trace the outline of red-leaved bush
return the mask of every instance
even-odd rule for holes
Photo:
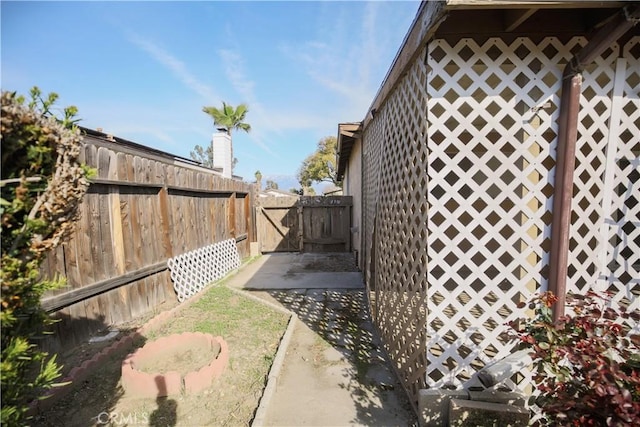
[[[640,314],[637,310],[629,311],[624,307],[612,308],[608,296],[589,291],[586,295],[567,295],[567,305],[575,314],[562,316],[556,324],[552,319],[552,307],[558,299],[550,292],[536,296],[529,305],[535,312],[535,317],[510,323],[522,345],[531,350],[535,370],[533,379],[538,391],[536,403],[541,408],[544,418],[542,422],[548,425],[573,426],[640,426],[640,335],[631,334],[629,324],[637,324]]]

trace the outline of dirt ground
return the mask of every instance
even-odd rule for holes
[[[83,383],[77,385],[71,393],[55,404],[53,408],[37,416],[32,424],[36,426],[92,426],[101,425],[122,426],[225,426],[248,425],[252,419],[265,385],[269,369],[287,325],[288,316],[235,293],[224,286],[217,285],[211,288],[197,301],[181,311],[158,330],[140,338],[138,346],[162,336],[187,331],[198,331],[223,336],[229,347],[230,362],[221,377],[215,380],[211,388],[197,395],[185,395],[151,399],[143,399],[127,394],[120,383],[122,361],[126,355],[114,356]],[[161,371],[174,370],[178,367],[196,366],[205,363],[201,352],[185,350],[166,353],[164,358],[156,358],[154,369]],[[83,354],[90,355],[92,351],[82,348]]]
[[[211,388],[198,395],[143,399],[128,395],[120,384],[121,363],[126,354],[114,357],[51,409],[37,416],[32,426],[246,426],[251,424],[264,390],[268,373],[289,320],[289,316],[240,295],[223,285],[215,285],[169,320],[163,327],[138,339],[138,346],[165,335],[187,331],[197,331],[223,336],[229,347],[230,361],[223,375],[215,381]],[[296,312],[298,318],[275,394],[267,407],[266,425],[415,425],[415,419],[404,392],[382,356],[365,307],[364,290],[298,290],[253,291],[257,296]],[[327,255],[303,254],[281,274],[324,272],[357,272],[353,258],[344,254]],[[157,359],[153,369],[163,370],[182,365],[193,367],[204,362],[187,351],[167,354],[165,360]],[[74,353],[66,355],[66,361],[77,365],[107,345],[108,342],[79,346]],[[129,331],[138,326],[134,323],[125,326]]]

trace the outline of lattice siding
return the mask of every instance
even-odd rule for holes
[[[365,281],[370,292],[372,281],[370,275],[371,272],[370,263],[374,261],[371,256],[371,252],[374,237],[373,233],[376,213],[377,209],[379,172],[381,159],[382,157],[381,152],[385,136],[384,132],[386,121],[386,107],[378,112],[377,118],[365,131],[364,139],[368,142],[363,146],[363,188],[362,192],[364,223],[364,231],[363,235],[365,239],[363,247],[365,251]],[[372,314],[375,318],[375,305]]]
[[[561,69],[556,65],[571,53],[555,39],[547,39],[538,46],[524,37],[507,46],[501,39],[490,39],[480,46],[471,39],[463,39],[453,47],[440,39],[430,44],[428,63],[432,70],[428,84],[429,96],[429,214],[428,225],[429,269],[428,273],[429,327],[427,382],[434,387],[467,382],[474,372],[489,362],[507,356],[513,348],[505,334],[504,323],[523,313],[515,306],[542,285],[541,269],[547,261],[548,229],[551,219],[549,197],[552,193],[552,154],[555,150],[555,122],[558,111]]]
[[[603,204],[607,217],[602,228],[604,245],[602,274],[603,286],[614,294],[614,299],[623,303],[630,304],[635,308],[640,308],[640,245],[640,37],[634,37],[622,48],[622,58],[616,61],[616,80],[613,97],[613,111],[620,115],[613,115],[609,124],[612,136],[607,158],[608,166],[605,180],[606,196]]]
[[[367,147],[365,157],[365,203],[367,248],[375,244],[375,293],[374,306],[375,320],[380,330],[390,356],[396,365],[406,388],[416,398],[419,389],[425,387],[426,346],[426,270],[427,266],[426,229],[427,200],[425,190],[427,185],[426,164],[426,67],[422,61],[416,61],[391,96],[366,134]],[[370,234],[375,222],[375,242]]]
[[[365,250],[369,265],[376,269],[372,278],[367,268],[367,285],[376,284],[372,310],[386,345],[414,399],[420,386],[464,385],[485,364],[510,354],[513,348],[505,334],[505,323],[524,314],[516,305],[547,284],[557,122],[562,70],[568,59],[587,41],[578,37],[565,44],[551,37],[536,43],[521,37],[509,44],[494,37],[481,44],[466,38],[451,46],[444,40],[433,40],[422,53],[365,130],[363,149],[363,185]],[[616,291],[615,299],[638,304],[636,297],[640,292],[640,166],[639,43],[637,36],[624,47],[613,46],[584,73],[574,194],[569,280],[571,291],[597,286]],[[526,387],[527,372],[508,381],[512,385]]]
[[[576,167],[574,177],[574,193],[569,259],[577,261],[569,263],[567,287],[568,291],[584,293],[588,289],[595,288],[601,273],[599,258],[599,252],[601,245],[601,226],[604,220],[603,199],[610,192],[603,192],[605,175],[609,119],[611,113],[612,97],[616,60],[620,51],[616,43],[583,72],[583,82],[580,103],[576,157]],[[575,50],[587,43],[582,39],[573,39],[568,47]],[[615,137],[610,141],[615,145]]]
[[[223,277],[229,272],[240,267],[240,260],[235,239],[229,239],[188,252],[168,260],[168,266],[171,271],[171,276],[179,302],[183,301],[199,292],[210,283]]]

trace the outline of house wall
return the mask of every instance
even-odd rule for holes
[[[561,76],[565,64],[587,41],[579,36],[563,42],[551,36],[534,41],[522,36],[506,42],[498,38],[471,39],[463,38],[453,44],[438,38],[419,50],[363,129],[363,242],[365,281],[374,294],[372,311],[385,345],[409,394],[416,400],[419,388],[471,385],[475,373],[486,364],[509,355],[515,347],[506,334],[508,321],[527,314],[517,305],[547,285],[553,184]],[[639,37],[634,37],[622,46],[615,44],[585,70],[581,104],[570,245],[569,291],[582,292],[592,288],[613,291],[613,299],[638,308],[640,283],[640,95]],[[508,386],[527,388],[530,374],[519,373],[507,381]]]
[[[426,387],[427,299],[427,227],[427,157],[426,86],[427,69],[423,61],[415,60],[385,103],[380,106],[374,117],[364,129],[363,138],[363,238],[365,257],[364,270],[367,287],[372,293],[372,314],[386,348],[409,395],[417,400],[418,390]]]
[[[352,249],[355,253],[358,267],[362,268],[363,264],[363,255],[361,242],[362,228],[362,159],[361,140],[356,140],[352,148],[343,182],[343,187],[344,195],[348,195],[353,197],[351,236],[352,240]]]

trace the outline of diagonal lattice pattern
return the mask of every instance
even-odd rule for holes
[[[235,239],[228,239],[223,241],[188,252],[168,260],[168,266],[171,271],[171,276],[178,299],[181,302],[201,291],[207,285],[223,277],[229,272],[240,267],[240,260]]]
[[[366,248],[371,266],[367,271],[369,285],[375,283],[373,310],[376,322],[388,352],[400,374],[405,387],[413,398],[417,399],[418,390],[425,387],[426,346],[426,270],[427,266],[426,229],[427,199],[424,190],[427,185],[425,171],[427,165],[426,124],[426,67],[422,61],[416,61],[384,106],[377,114],[376,120],[367,128],[365,136],[364,185]]]
[[[556,65],[570,56],[570,50],[551,37],[538,45],[523,37],[508,45],[500,39],[493,38],[480,45],[471,39],[461,39],[454,47],[440,39],[430,44],[428,63],[432,69],[428,83],[429,137],[428,196],[429,203],[428,228],[428,349],[427,381],[432,388],[452,384],[457,386],[469,380],[474,372],[489,362],[506,356],[514,349],[506,332],[505,323],[524,313],[516,305],[543,285],[542,271],[548,260],[548,231],[551,220],[549,199],[552,194],[555,143],[561,71]]]
[[[440,39],[429,42],[363,132],[363,163],[364,244],[366,283],[372,294],[372,311],[386,346],[414,400],[419,388],[469,384],[475,372],[486,364],[510,354],[514,346],[506,334],[506,322],[525,314],[517,304],[547,286],[556,144],[562,69],[575,52],[587,43],[579,36],[565,43],[551,37],[535,42],[522,36],[509,43],[494,37],[480,43],[466,37],[453,45]],[[640,292],[640,186],[640,108],[637,91],[640,86],[639,40],[636,36],[623,46],[613,45],[584,72],[576,166],[570,249],[569,291],[581,291],[598,286],[615,292],[614,300],[637,305]],[[529,373],[512,376],[506,386],[527,388]]]
[[[636,308],[640,308],[640,243],[640,37],[635,36],[622,48],[622,57],[616,62],[616,80],[620,81],[614,90],[612,107],[620,116],[612,115],[609,125],[612,136],[607,154],[607,172],[605,176],[605,188],[610,189],[606,194],[603,204],[607,216],[601,229],[603,235],[601,282],[603,287],[611,292],[615,301]]]
[[[607,143],[615,144],[615,139],[608,139],[609,129],[609,117],[611,113],[616,59],[619,54],[619,46],[613,45],[600,57],[583,72],[583,81],[578,124],[578,137],[574,178],[574,194],[569,258],[575,261],[569,264],[568,281],[570,291],[583,293],[596,285],[600,273],[598,255],[602,243],[600,227],[604,220],[603,199],[608,193],[601,190],[605,188]],[[575,39],[568,46],[573,52],[586,43],[581,39]]]

